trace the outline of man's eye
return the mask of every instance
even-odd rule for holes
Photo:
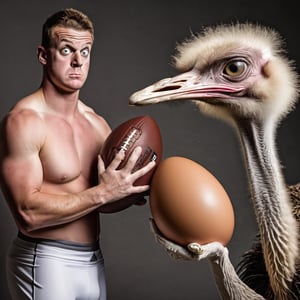
[[[68,48],[63,48],[61,51],[61,52],[63,55],[67,55],[71,53],[71,50]]]
[[[88,56],[90,51],[88,50],[90,49],[84,49],[81,51],[81,55],[84,57],[87,57]]]

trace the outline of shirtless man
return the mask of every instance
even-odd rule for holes
[[[139,193],[147,190],[150,186],[133,186],[135,180],[154,167],[154,161],[131,175],[131,171],[140,154],[140,148],[136,148],[126,166],[120,170],[116,170],[125,155],[121,150],[106,169],[99,154],[101,147],[111,130],[105,120],[79,99],[79,91],[87,79],[94,36],[93,24],[85,14],[73,9],[68,9],[59,12],[48,18],[43,27],[42,43],[37,52],[38,59],[43,67],[43,75],[41,87],[32,94],[20,100],[3,120],[1,127],[1,159],[0,170],[2,190],[16,222],[19,232],[10,249],[7,261],[7,273],[9,289],[13,300],[28,299],[43,300],[106,299],[104,266],[99,243],[99,214],[96,209],[106,203],[118,200],[132,193]]]

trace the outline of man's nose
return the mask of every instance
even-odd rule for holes
[[[72,59],[71,64],[72,67],[81,67],[82,65],[82,59],[80,53],[75,52]]]

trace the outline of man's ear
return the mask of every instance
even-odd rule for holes
[[[39,62],[43,65],[45,65],[47,62],[47,54],[45,48],[43,46],[39,46],[37,50],[37,55]]]

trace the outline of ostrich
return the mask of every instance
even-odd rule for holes
[[[175,244],[163,237],[152,219],[152,224],[156,239],[173,257],[200,261],[206,257],[210,262],[220,295],[224,299],[275,299],[279,300],[292,299],[300,299],[299,224],[300,184],[288,187],[283,177],[275,144],[275,132],[279,123],[295,106],[299,91],[298,78],[292,62],[286,58],[281,36],[272,29],[251,23],[222,25],[204,29],[202,33],[193,36],[178,46],[174,60],[176,68],[182,72],[175,77],[164,79],[131,95],[129,102],[132,105],[144,105],[176,100],[190,100],[196,104],[202,112],[227,121],[235,128],[239,138],[247,172],[251,197],[259,231],[252,248],[243,255],[242,261],[235,270],[229,259],[228,249],[216,242],[205,245],[190,243],[186,248]]]

